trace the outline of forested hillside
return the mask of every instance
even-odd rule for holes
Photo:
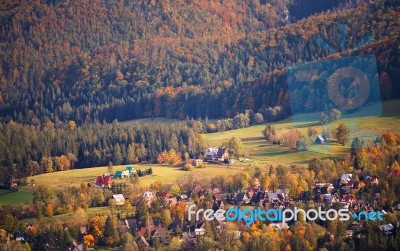
[[[116,122],[109,124],[100,124],[96,123],[77,126],[73,123],[55,125],[49,121],[42,127],[23,125],[11,122],[6,125],[0,124],[0,161],[3,165],[0,169],[0,182],[11,174],[20,177],[24,177],[49,172],[67,170],[71,168],[77,168],[106,165],[110,162],[116,165],[134,163],[145,160],[155,160],[157,156],[165,150],[169,150],[169,154],[181,158],[198,156],[207,146],[202,123],[198,121],[188,120],[188,121],[168,125],[164,124],[141,125],[137,124],[127,126]]]
[[[338,25],[348,24],[346,54],[373,53],[384,61],[378,61],[380,73],[385,77],[384,98],[391,98],[398,88],[398,58],[399,13],[396,1],[366,4],[361,1],[327,1],[323,4],[314,1],[236,0],[211,1],[205,0],[143,1],[45,1],[26,1],[1,1],[0,6],[0,110],[3,122],[11,120],[37,125],[49,120],[53,122],[74,120],[78,124],[88,121],[108,121],[160,116],[175,118],[195,117],[212,118],[231,117],[248,109],[261,112],[267,118],[275,119],[289,115],[286,81],[283,69],[292,63],[308,61],[324,57],[331,54],[316,43],[316,37],[320,36],[333,45],[340,44]],[[367,35],[372,35],[373,41],[359,51],[350,51]],[[315,7],[302,9],[306,5]]]

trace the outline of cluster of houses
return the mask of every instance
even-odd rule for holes
[[[317,180],[312,189],[301,193],[298,197],[291,196],[288,189],[278,189],[273,191],[261,189],[261,184],[258,178],[253,178],[251,185],[244,189],[228,194],[223,192],[220,185],[214,184],[204,188],[199,184],[194,184],[190,190],[183,194],[175,195],[168,191],[145,191],[142,196],[132,202],[135,206],[144,201],[150,208],[155,201],[162,199],[172,207],[182,201],[186,204],[187,208],[195,202],[195,198],[202,200],[208,197],[209,207],[216,211],[220,209],[228,209],[236,205],[241,206],[247,205],[256,206],[261,206],[264,210],[294,207],[298,201],[311,203],[316,207],[329,207],[336,203],[340,203],[343,208],[348,208],[351,214],[363,211],[371,212],[375,210],[374,205],[362,200],[362,193],[366,188],[373,192],[375,201],[380,198],[379,181],[376,176],[367,176],[361,181],[354,179],[353,174],[344,174],[335,183],[324,183]],[[184,221],[174,218],[169,226],[162,225],[159,217],[149,216],[145,224],[137,218],[119,218],[119,224],[121,228],[132,233],[140,249],[148,249],[150,245],[149,240],[157,239],[159,244],[168,244],[172,237],[178,237],[182,242],[182,250],[194,250],[197,237],[206,234],[205,223],[202,219],[198,220]],[[346,237],[359,236],[360,230],[364,228],[363,219],[354,221],[346,231]],[[112,185],[111,175],[102,175],[97,178],[96,185],[103,187]],[[212,225],[217,233],[225,230],[226,221],[215,218]],[[396,226],[385,224],[378,227],[383,234],[392,235],[396,227],[400,227],[400,223]],[[236,238],[240,238],[242,232],[249,228],[244,221],[239,221],[239,229],[231,234]],[[126,200],[122,194],[114,194],[113,198],[116,206],[124,206]],[[270,222],[269,225],[279,230],[288,229],[291,223]],[[134,173],[134,169],[128,167],[123,171],[116,172],[113,176],[122,177]],[[82,226],[77,241],[73,245],[77,246],[88,232],[86,226]],[[22,240],[24,236],[16,234],[15,239]],[[400,211],[400,206],[396,209]]]
[[[127,166],[125,169],[125,170],[120,171],[116,171],[113,175],[108,174],[104,174],[102,175],[97,177],[95,183],[96,186],[102,188],[111,188],[112,184],[113,183],[112,178],[116,178],[120,179],[129,177],[134,174],[137,173],[135,169],[131,166]]]
[[[134,174],[137,173],[135,169],[133,167],[129,166],[124,170],[122,171],[116,171],[114,175],[114,178],[118,178],[120,179],[129,177]]]
[[[345,208],[349,208],[351,213],[356,213],[361,211],[365,211],[369,212],[374,210],[373,206],[368,203],[361,200],[361,193],[363,189],[368,188],[375,192],[375,200],[380,196],[377,177],[371,176],[366,177],[363,181],[355,181],[352,174],[343,174],[335,184],[329,183],[316,182],[314,187],[311,191],[303,192],[296,198],[290,197],[288,189],[277,189],[276,191],[262,190],[258,179],[254,178],[251,186],[231,194],[222,193],[221,188],[218,184],[213,184],[209,187],[203,189],[201,185],[195,184],[188,193],[178,196],[174,196],[170,192],[160,191],[156,193],[146,191],[138,201],[145,200],[150,207],[155,198],[163,198],[172,206],[180,201],[184,201],[188,206],[193,203],[194,193],[199,199],[203,199],[207,196],[212,198],[210,206],[215,211],[222,209],[226,210],[234,205],[244,205],[261,206],[265,210],[272,208],[289,208],[294,207],[297,201],[301,201],[308,202],[312,199],[315,206],[329,207],[335,203],[339,203]],[[148,248],[149,244],[147,240],[151,238],[159,238],[160,243],[167,243],[171,236],[180,236],[183,244],[183,250],[193,250],[197,236],[205,235],[204,221],[200,221],[182,222],[175,219],[170,226],[161,226],[158,219],[151,219],[148,225],[144,226],[136,219],[122,219],[121,222],[127,230],[138,236],[137,241],[138,245],[142,248]],[[355,221],[347,231],[346,233],[350,238],[355,230],[360,230],[363,226],[362,222]],[[223,231],[226,222],[214,219],[214,223],[215,231]],[[277,229],[289,229],[288,223],[275,222],[271,222],[270,225]],[[379,226],[383,233],[390,234],[393,232],[394,226],[390,224]],[[241,232],[247,229],[244,221],[240,226],[238,232],[233,234],[240,239]]]

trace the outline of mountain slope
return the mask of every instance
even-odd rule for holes
[[[344,6],[335,12],[326,12],[288,25],[287,8],[302,2],[266,1],[251,0],[197,1],[102,1],[32,1],[5,1],[1,3],[0,76],[0,110],[4,121],[12,119],[33,124],[49,120],[74,120],[80,123],[94,119],[112,121],[157,116],[183,118],[187,116],[216,118],[231,116],[246,109],[258,110],[265,107],[285,104],[287,100],[285,82],[278,74],[273,77],[269,74],[295,62],[304,62],[327,56],[329,53],[315,43],[316,36],[320,34],[332,43],[339,44],[338,26],[342,23],[349,23],[349,48],[353,48],[366,34],[372,34],[377,43],[397,36],[398,7],[394,4],[387,6],[380,4],[365,6]],[[307,16],[318,10],[301,13],[297,17]],[[261,82],[263,92],[257,91]]]

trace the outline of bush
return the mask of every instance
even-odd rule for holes
[[[17,183],[18,186],[26,186],[28,182],[27,183],[27,178],[22,178],[18,180]]]
[[[183,166],[182,169],[182,170],[189,171],[193,171],[194,169],[193,165],[189,164],[187,164]]]
[[[302,151],[307,151],[310,144],[311,143],[309,139],[305,137],[304,137],[300,139],[299,139],[296,144],[296,146],[297,150]]]
[[[256,113],[254,116],[254,124],[260,124],[264,122],[264,118],[262,114],[260,113]]]

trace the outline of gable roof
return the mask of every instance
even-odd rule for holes
[[[112,180],[110,176],[102,175],[103,176],[98,176],[96,182],[96,186],[110,185],[112,184]]]
[[[219,158],[223,157],[223,156],[227,151],[227,149],[225,148],[218,148],[217,157]]]
[[[239,192],[236,196],[236,199],[239,201],[243,201],[245,196],[245,193],[240,192],[240,194]]]
[[[164,227],[157,227],[157,228],[151,231],[151,236],[154,238],[160,238],[163,243],[166,243],[167,241],[167,232],[168,232],[166,228]]]
[[[114,201],[115,200],[117,205],[123,205],[125,203],[125,199],[123,195],[121,194],[114,194],[113,197]]]
[[[340,182],[348,181],[352,180],[353,175],[351,174],[343,174],[340,179],[342,181]]]
[[[316,138],[315,142],[320,142],[321,143],[325,142],[325,140],[323,136],[322,135],[318,135]]]

